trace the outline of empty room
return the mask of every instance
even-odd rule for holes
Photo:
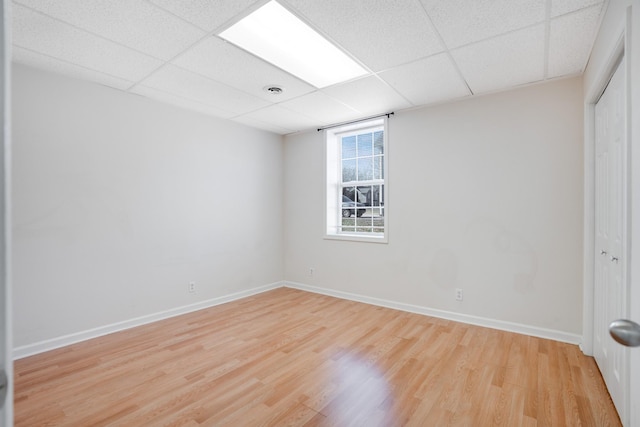
[[[640,4],[639,0],[16,0],[3,2],[3,144],[1,341],[0,426],[579,426],[640,426],[640,414],[640,140]]]

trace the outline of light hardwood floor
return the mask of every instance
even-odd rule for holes
[[[248,298],[66,347],[20,360],[15,362],[15,422],[17,426],[63,425],[68,426],[154,426],[158,425],[283,426],[436,426],[455,425],[478,426],[596,426],[621,425],[593,358],[584,356],[574,345],[489,329],[329,297],[286,288],[281,288]]]

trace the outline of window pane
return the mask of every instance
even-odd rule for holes
[[[364,206],[365,196],[359,191],[357,187],[343,187],[342,190],[341,213],[342,219],[341,223],[343,227],[356,225],[356,219],[359,219],[366,211],[366,207]],[[352,229],[353,232],[358,230]]]
[[[373,185],[370,192],[371,196],[370,203],[366,206],[372,206],[368,212],[374,218],[379,218],[382,220],[373,224],[379,226],[384,226],[384,221],[383,223],[382,217],[384,217],[384,185]],[[359,190],[362,187],[358,187]]]
[[[357,139],[358,157],[371,156],[373,153],[372,136],[371,132],[366,134],[357,135]]]
[[[384,179],[383,160],[383,156],[375,156],[374,159],[374,179]]]
[[[348,182],[356,180],[356,159],[350,160],[343,160],[342,165],[342,182]]]
[[[360,202],[365,206],[372,206],[372,186],[359,186],[358,185],[357,190],[360,196]]]
[[[349,158],[356,158],[356,136],[350,136],[348,137],[342,138],[342,159]]]
[[[373,179],[373,160],[372,156],[367,158],[359,158],[357,162],[358,169],[357,174],[358,180],[369,180]]]
[[[356,188],[354,187],[343,187],[342,191],[343,199],[343,204],[352,202],[356,201]]]
[[[345,232],[355,232],[356,230],[354,226],[355,225],[355,221],[354,217],[347,218],[343,217],[342,220],[342,231]]]
[[[351,208],[345,207],[344,203],[343,205],[341,215],[343,219],[343,226],[346,225],[353,225],[354,219],[357,215],[355,209],[356,208]]]
[[[380,196],[380,186],[373,186],[372,189],[372,206],[376,206],[376,207],[380,206],[380,201],[381,203]]]
[[[384,152],[384,132],[382,131],[378,131],[374,133],[374,153],[377,154],[383,154]]]
[[[372,218],[368,217],[362,217],[356,219],[356,226],[361,227],[371,227],[373,223],[372,222]],[[365,229],[361,229],[361,231],[370,231],[366,229]]]

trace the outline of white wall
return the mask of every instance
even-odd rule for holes
[[[509,322],[571,334],[580,334],[582,319],[582,263],[583,131],[582,78],[573,78],[419,110],[398,113],[389,120],[389,195],[388,200],[389,244],[345,242],[323,239],[323,134],[314,132],[285,137],[285,280],[331,291],[344,292],[504,322]],[[454,288],[464,288],[464,302],[455,301]],[[308,276],[309,267],[316,268],[313,277]]]
[[[144,98],[16,65],[13,74],[13,113],[14,327],[16,348],[160,312],[281,281],[283,274],[282,252],[283,156],[282,137],[150,101]],[[187,282],[196,281],[197,293],[187,293]]]

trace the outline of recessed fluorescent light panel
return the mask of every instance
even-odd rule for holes
[[[325,87],[367,74],[367,71],[342,51],[320,35],[279,3],[272,0],[221,33],[221,37],[319,88]]]

